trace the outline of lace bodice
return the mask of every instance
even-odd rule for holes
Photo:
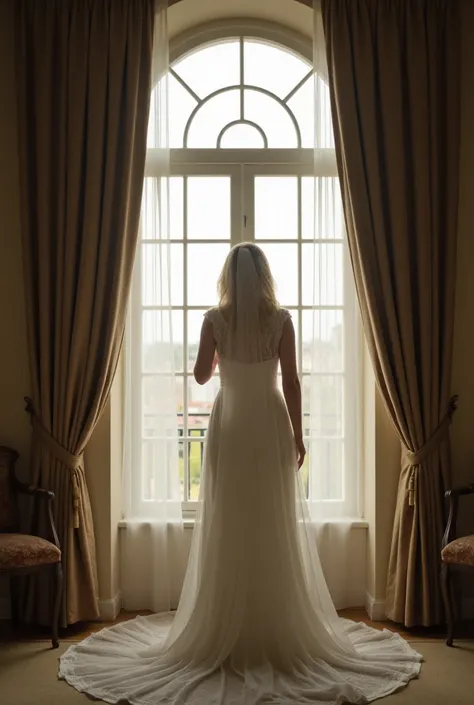
[[[286,309],[282,308],[278,308],[264,319],[260,332],[261,338],[261,347],[263,355],[263,361],[270,360],[278,355],[279,347],[284,324],[291,316],[290,312]],[[207,311],[203,316],[212,322],[217,351],[220,357],[232,358],[232,351],[227,350],[227,331],[228,325],[218,306]]]

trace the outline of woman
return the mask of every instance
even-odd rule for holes
[[[198,383],[206,384],[218,364],[222,382],[209,423],[198,513],[185,581],[177,614],[140,618],[102,631],[69,650],[61,659],[60,676],[79,689],[113,704],[122,699],[137,705],[156,703],[245,703],[364,703],[389,694],[418,675],[421,659],[398,635],[339,619],[327,590],[306,510],[306,504],[298,472],[306,455],[302,435],[301,391],[297,373],[294,329],[289,312],[277,305],[271,272],[264,253],[254,244],[244,243],[230,250],[219,281],[220,304],[205,314],[194,375]],[[281,364],[284,399],[277,387],[277,372]]]

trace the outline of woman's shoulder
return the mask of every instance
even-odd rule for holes
[[[217,307],[212,307],[203,313],[205,319],[212,321],[215,316],[218,309]]]
[[[287,309],[280,306],[277,310],[277,314],[280,321],[283,324],[288,320],[292,318],[291,312]]]
[[[222,312],[220,308],[216,306],[209,309],[204,313],[204,318],[214,324],[220,324],[225,323],[225,317]]]

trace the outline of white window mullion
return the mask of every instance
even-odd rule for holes
[[[183,363],[183,451],[184,501],[187,502],[189,497],[190,483],[189,453],[188,428],[188,361],[189,357],[188,344],[188,288],[187,284],[188,260],[188,240],[187,236],[188,232],[187,183],[187,177],[184,175],[183,180],[183,283],[183,354],[184,356]]]
[[[253,242],[255,238],[254,223],[255,225],[255,196],[254,192],[255,186],[255,181],[252,168],[244,164],[242,168],[243,196],[243,216],[244,220],[243,231],[243,240],[249,242]]]
[[[234,246],[245,239],[244,216],[244,195],[242,169],[241,165],[234,166],[231,176],[231,246]]]
[[[301,177],[298,177],[297,182],[297,196],[298,210],[297,215],[298,221],[297,225],[298,229],[297,235],[298,239],[298,310],[297,326],[298,334],[298,365],[300,381],[302,384],[303,356],[303,337],[302,314],[302,304],[303,300],[302,281],[302,200]]]

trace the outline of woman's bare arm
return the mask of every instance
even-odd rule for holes
[[[199,348],[196,362],[194,368],[194,378],[198,384],[203,385],[208,382],[214,373],[215,368],[217,364],[216,343],[213,332],[212,322],[205,317],[202,325]]]
[[[295,333],[293,324],[291,319],[287,319],[284,325],[282,336],[280,343],[280,360],[282,375],[283,393],[287,406],[292,426],[298,453],[298,462],[299,468],[303,463],[306,452],[303,443],[302,422],[302,402],[301,387],[297,370],[296,354]]]

